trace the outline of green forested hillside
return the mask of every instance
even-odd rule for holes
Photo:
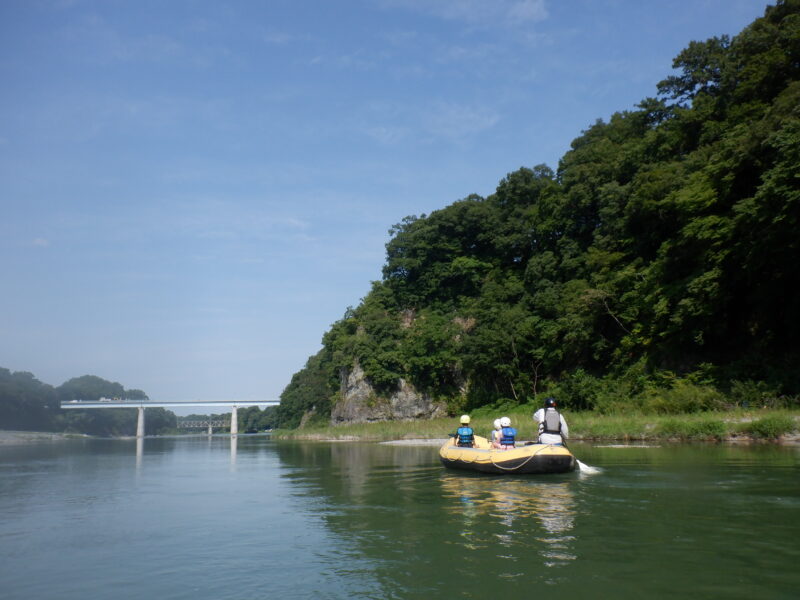
[[[131,435],[136,431],[137,409],[81,410],[60,410],[60,402],[76,399],[97,400],[103,397],[116,397],[128,399],[146,399],[147,395],[141,390],[127,390],[119,383],[108,381],[96,376],[88,375],[71,379],[57,387],[42,383],[30,372],[14,372],[0,367],[0,429],[13,430],[70,432],[97,435]],[[150,408],[145,413],[147,431],[153,433],[176,428],[175,414],[160,408]]]
[[[543,165],[508,173],[490,197],[469,196],[429,215],[408,217],[391,229],[382,281],[324,335],[322,350],[293,378],[272,415],[282,426],[294,426],[312,406],[324,418],[337,398],[340,372],[358,361],[378,391],[391,391],[400,376],[447,402],[453,411],[500,403],[523,403],[548,390],[572,408],[610,411],[629,407],[692,409],[722,405],[722,391],[730,402],[773,401],[800,393],[800,251],[800,0],[781,1],[738,35],[692,43],[673,61],[674,73],[658,84],[657,97],[644,99],[635,110],[615,113],[607,123],[599,120],[575,139],[555,172]]]

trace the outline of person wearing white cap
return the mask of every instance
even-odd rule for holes
[[[501,448],[500,440],[502,436],[501,430],[502,426],[501,425],[499,417],[498,419],[495,419],[493,423],[494,429],[491,434],[491,442],[493,448]]]
[[[501,417],[500,422],[501,427],[500,434],[500,447],[503,449],[511,449],[515,447],[515,440],[517,433],[515,428],[511,427],[511,421],[509,417]]]

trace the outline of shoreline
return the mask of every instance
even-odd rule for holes
[[[85,439],[93,437],[86,434],[51,432],[25,431],[10,430],[0,430],[0,446],[13,445],[20,445],[41,442],[56,442],[77,439]]]
[[[649,438],[589,437],[575,436],[570,438],[569,442],[597,444],[604,444],[616,447],[654,447],[660,444],[681,444],[704,443],[736,445],[759,445],[800,446],[800,434],[782,435],[775,439],[767,439],[750,436],[731,436],[721,439],[684,439],[676,437],[662,438]],[[356,443],[377,443],[381,445],[400,446],[422,446],[439,447],[444,444],[447,438],[427,438],[377,439],[372,436],[359,437],[350,435],[340,437],[326,436],[315,434],[294,434],[290,435],[278,435],[276,439],[312,442],[337,443],[351,442]]]
[[[569,412],[566,417],[570,427],[568,440],[589,443],[677,443],[708,442],[732,444],[775,444],[789,446],[800,446],[800,412],[796,409],[742,409],[730,411],[675,414],[614,414],[604,415],[591,412]],[[293,430],[276,430],[272,432],[273,438],[312,441],[347,441],[374,442],[397,441],[398,446],[408,440],[444,439],[455,430],[453,417],[427,420],[389,421],[336,424],[320,423]],[[515,407],[504,411],[514,424],[520,440],[534,440],[537,436],[537,429],[530,416],[530,407]],[[493,430],[492,420],[496,415],[494,410],[478,409],[472,413],[472,428],[480,435]]]
[[[373,443],[396,446],[441,446],[447,439],[438,431],[419,431],[414,422],[406,422],[400,426],[395,422],[389,431],[376,427],[359,427],[357,432],[346,426],[316,428],[312,431],[294,430],[276,431],[269,436],[279,440],[334,443]],[[650,444],[711,443],[737,445],[753,445],[770,444],[784,446],[800,446],[800,431],[796,430],[773,437],[762,437],[734,431],[722,436],[704,436],[688,437],[677,435],[660,435],[648,427],[648,433],[634,433],[630,435],[608,434],[582,434],[574,433],[568,438],[571,442],[611,444],[629,446],[639,446]],[[51,443],[80,439],[92,439],[96,437],[87,434],[73,433],[8,430],[0,429],[0,447],[46,442]],[[117,436],[103,439],[129,440],[134,436]],[[195,437],[189,435],[176,437]]]

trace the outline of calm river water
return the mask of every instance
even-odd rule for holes
[[[593,476],[499,477],[447,471],[439,464],[436,448],[353,443],[277,442],[263,436],[239,436],[233,451],[228,436],[146,439],[137,456],[136,440],[81,440],[0,447],[0,597],[7,599],[138,599],[373,598],[380,599],[503,598],[691,598],[800,598],[800,450],[780,447],[674,446],[632,448],[577,445],[572,449],[582,461],[603,469]]]

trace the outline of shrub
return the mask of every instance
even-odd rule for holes
[[[594,408],[597,397],[603,387],[603,381],[587,373],[582,369],[566,374],[557,384],[549,386],[543,397],[552,396],[556,398],[560,408],[567,408],[573,410],[590,410]]]
[[[631,382],[626,379],[619,379],[611,377],[607,377],[602,380],[603,385],[596,395],[594,409],[599,413],[604,415],[621,414],[629,414],[641,412],[644,402],[644,398]]]
[[[647,406],[654,412],[661,414],[679,414],[722,409],[724,405],[724,399],[721,393],[711,386],[695,384],[683,379],[677,379],[670,389],[662,390],[653,390],[649,392]]]
[[[786,415],[774,414],[740,425],[740,431],[757,438],[768,439],[775,439],[785,434],[793,432],[796,428],[796,421],[791,417]]]
[[[764,406],[771,399],[778,397],[777,391],[773,389],[764,381],[755,381],[749,380],[743,381],[733,380],[731,384],[730,397],[735,405],[743,408]]]

